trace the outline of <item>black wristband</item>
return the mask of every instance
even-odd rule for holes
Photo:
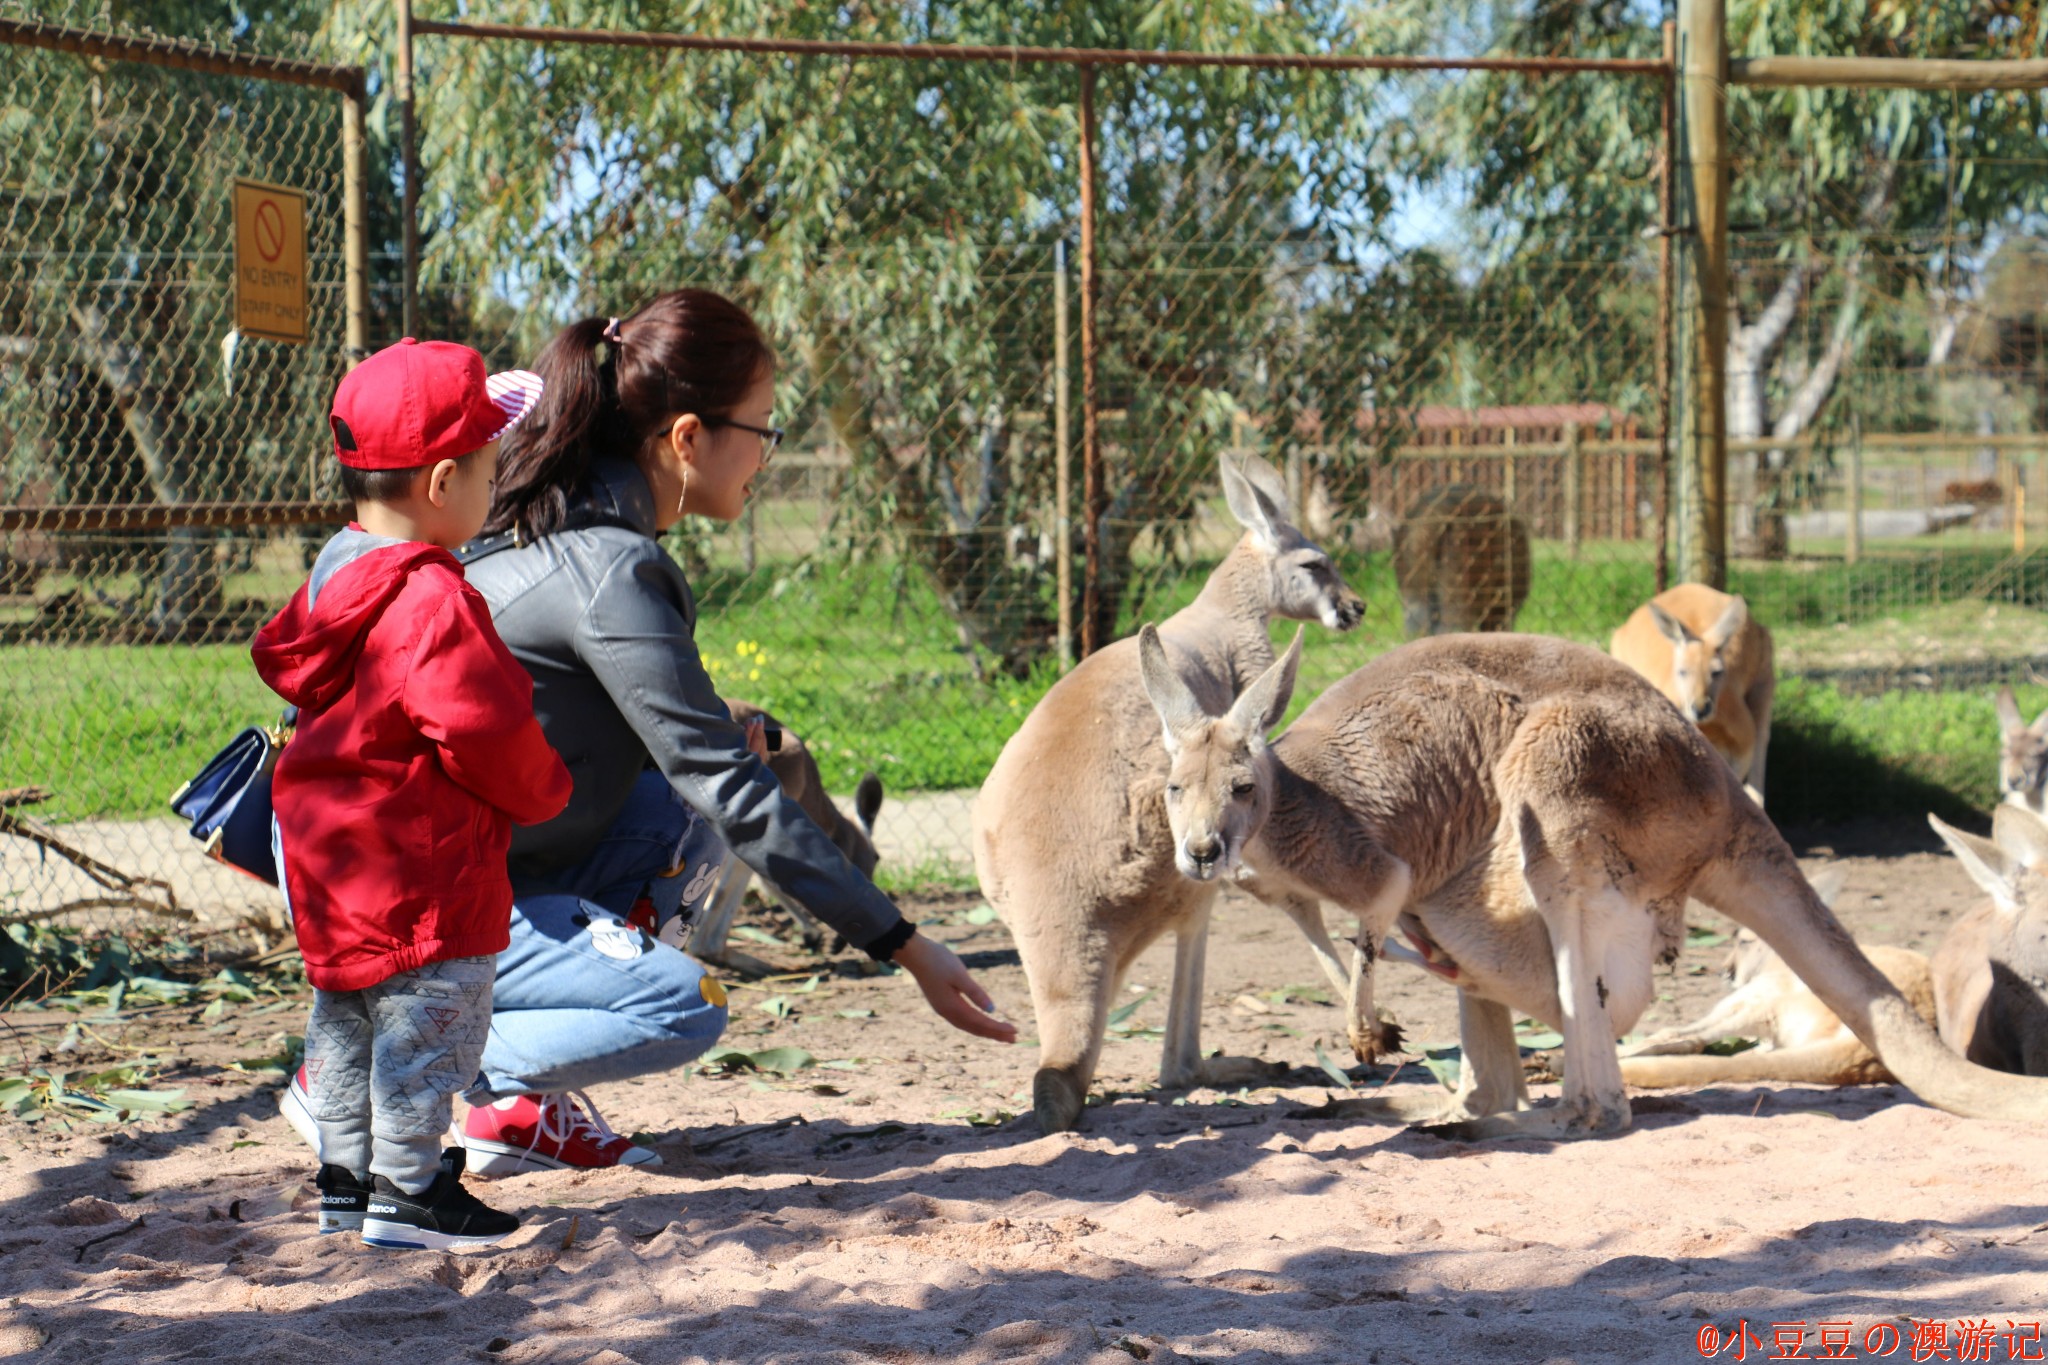
[[[900,919],[897,924],[869,944],[864,945],[863,949],[874,961],[889,963],[897,951],[906,944],[916,932],[918,926],[906,919]]]

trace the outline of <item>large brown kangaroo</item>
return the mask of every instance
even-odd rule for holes
[[[1048,691],[1004,748],[974,803],[973,846],[981,889],[1014,935],[1030,985],[1042,1049],[1033,1091],[1037,1119],[1048,1133],[1075,1126],[1098,1061],[1112,996],[1136,956],[1168,929],[1176,934],[1176,955],[1160,1075],[1162,1087],[1242,1083],[1262,1073],[1249,1059],[1202,1059],[1199,1047],[1199,1009],[1206,934],[1216,887],[1180,877],[1162,803],[1167,763],[1156,722],[1139,687],[1136,642],[1125,638],[1091,655]],[[1223,461],[1226,503],[1246,532],[1189,607],[1170,618],[1159,631],[1193,687],[1222,706],[1272,662],[1270,619],[1316,620],[1340,632],[1357,624],[1365,608],[1323,552],[1295,528],[1280,478],[1260,460]],[[1302,927],[1325,973],[1343,989],[1349,978],[1313,902],[1285,901],[1279,906]]]
[[[2048,1119],[2048,1083],[1993,1073],[1957,1057],[1865,956],[1801,875],[1788,846],[1707,740],[1634,671],[1589,647],[1534,636],[1448,636],[1413,643],[1385,654],[1332,686],[1272,745],[1264,736],[1292,693],[1295,648],[1224,708],[1197,694],[1153,634],[1140,634],[1142,676],[1172,753],[1167,811],[1178,868],[1205,882],[1240,857],[1266,883],[1358,912],[1361,948],[1372,954],[1397,925],[1437,973],[1458,984],[1465,1069],[1457,1093],[1421,1102],[1345,1100],[1338,1115],[1447,1123],[1451,1136],[1581,1137],[1624,1129],[1631,1117],[1615,1045],[1653,996],[1652,963],[1676,954],[1689,895],[1758,933],[1901,1082],[1931,1104],[1965,1116]],[[1510,1011],[1535,1017],[1564,1035],[1562,1103],[1530,1110]],[[1370,1007],[1370,970],[1352,1008]]]

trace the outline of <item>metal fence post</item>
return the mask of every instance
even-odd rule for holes
[[[343,160],[344,264],[344,355],[351,368],[367,355],[367,260],[365,182],[364,91],[359,88],[344,93],[342,142]]]
[[[1101,584],[1101,522],[1107,501],[1102,477],[1099,432],[1096,339],[1096,127],[1094,101],[1096,68],[1091,62],[1081,65],[1079,116],[1080,128],[1080,319],[1083,399],[1082,426],[1084,569],[1080,653],[1085,658],[1106,643],[1099,620]]]
[[[1672,405],[1673,401],[1672,276],[1673,200],[1676,155],[1674,105],[1677,74],[1676,24],[1667,20],[1662,27],[1662,53],[1668,69],[1660,91],[1660,150],[1658,182],[1658,242],[1657,332],[1655,378],[1658,397],[1654,575],[1656,592],[1661,593],[1670,586],[1670,507],[1672,495]]]
[[[397,0],[397,95],[400,108],[402,179],[402,311],[404,334],[417,337],[419,329],[418,294],[419,251],[418,218],[418,192],[419,170],[414,88],[413,20],[411,0]]]
[[[1071,526],[1071,438],[1068,295],[1065,241],[1063,237],[1054,243],[1054,381],[1055,501],[1053,527],[1058,605],[1057,624],[1057,654],[1062,674],[1074,664],[1073,604]]]

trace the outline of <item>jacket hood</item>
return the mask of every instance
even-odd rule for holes
[[[266,684],[284,700],[303,709],[325,707],[346,693],[355,681],[355,666],[369,631],[402,590],[414,568],[440,560],[460,575],[460,565],[446,549],[423,542],[401,542],[368,552],[342,567],[319,588],[316,606],[307,586],[301,587],[284,610],[260,631],[251,650],[255,665]]]

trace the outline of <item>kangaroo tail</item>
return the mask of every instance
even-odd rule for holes
[[[1788,846],[1759,810],[1738,801],[1731,814],[1736,827],[1723,850],[1703,867],[1691,894],[1760,935],[1903,1085],[1929,1104],[1960,1116],[2035,1122],[2048,1121],[2048,1079],[2005,1075],[1967,1062],[1942,1044],[1935,1032],[1862,952],[1802,876]]]
[[[1737,1084],[1767,1081],[1832,1085],[1885,1083],[1894,1078],[1866,1047],[1852,1040],[1833,1040],[1789,1049],[1769,1051],[1750,1050],[1730,1056],[1700,1055],[1644,1056],[1621,1059],[1622,1076],[1629,1086],[1646,1089]]]

